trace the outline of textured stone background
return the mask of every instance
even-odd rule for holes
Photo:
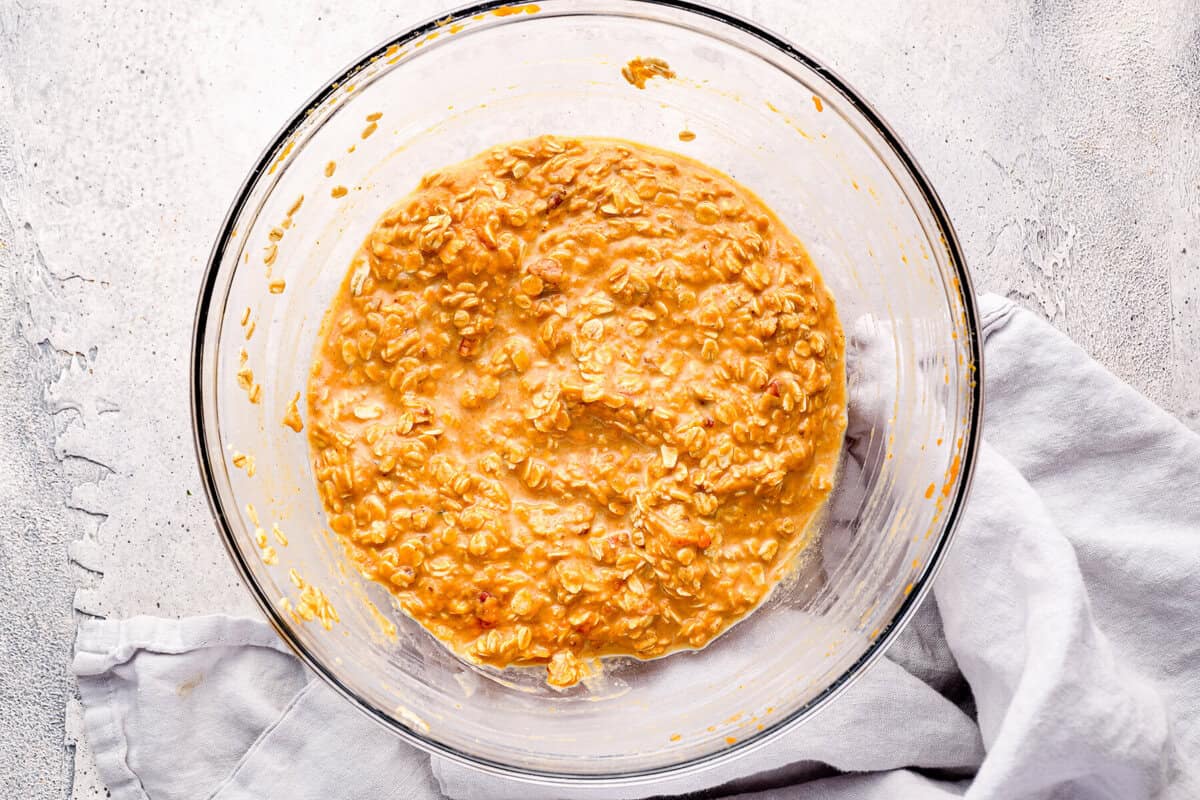
[[[318,0],[272,0],[256,4],[0,2],[0,504],[0,797],[38,799],[101,796],[84,743],[77,743],[78,715],[67,667],[74,624],[81,616],[252,611],[212,531],[194,466],[187,415],[186,370],[194,296],[211,239],[244,172],[278,125],[312,90],[368,46],[445,6],[437,2],[350,5]],[[923,0],[874,0],[857,6],[747,0],[726,5],[788,36],[836,68],[894,124],[938,187],[962,239],[979,288],[1017,297],[1071,335],[1098,359],[1193,428],[1200,429],[1200,6],[1195,0],[1008,1],[980,5]]]

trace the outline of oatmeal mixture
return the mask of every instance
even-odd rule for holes
[[[424,177],[416,191],[385,214],[365,242],[326,318],[308,389],[309,434],[316,476],[331,525],[362,572],[389,587],[405,611],[456,652],[478,663],[546,665],[551,685],[571,686],[594,657],[615,653],[647,658],[708,643],[761,602],[810,538],[809,524],[829,494],[845,425],[844,341],[833,300],[801,244],[749,190],[695,160],[626,141],[546,137],[500,147]]]

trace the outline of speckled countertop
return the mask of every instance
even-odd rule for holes
[[[88,5],[0,0],[0,504],[0,796],[27,799],[103,796],[84,744],[77,745],[78,716],[68,662],[74,626],[80,617],[254,611],[214,535],[197,476],[188,425],[186,372],[194,297],[211,240],[243,173],[283,119],[316,87],[371,44],[445,7],[439,2],[345,6],[319,0]],[[1102,0],[1084,5],[1015,0],[981,4],[915,0],[873,0],[850,10],[821,2],[745,1],[721,3],[774,29],[829,63],[876,105],[909,145],[941,194],[960,236],[979,288],[1015,297],[1068,333],[1100,361],[1195,429],[1200,429],[1200,12],[1196,0]]]

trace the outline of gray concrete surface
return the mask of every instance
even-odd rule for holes
[[[104,796],[79,733],[68,662],[74,623],[83,616],[253,611],[216,541],[202,500],[190,443],[185,375],[194,294],[215,229],[246,168],[283,119],[318,85],[372,43],[446,7],[440,2],[349,4],[315,0],[269,0],[257,4],[0,2],[0,503],[0,796],[31,799]],[[979,287],[1018,298],[1075,338],[1100,361],[1197,430],[1200,424],[1200,7],[1196,0],[958,3],[929,0],[875,0],[857,5],[743,0],[726,5],[782,33],[831,64],[870,99],[906,140],[938,188],[957,227]]]

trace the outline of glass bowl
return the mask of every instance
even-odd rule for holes
[[[933,190],[891,130],[847,84],[801,50],[745,21],[692,3],[621,0],[544,0],[534,7],[484,3],[417,27],[374,49],[320,90],[282,129],[243,182],[214,247],[198,302],[191,376],[195,438],[200,466],[217,525],[237,569],[278,633],[317,674],[384,728],[433,753],[508,776],[561,783],[627,784],[712,766],[762,744],[815,713],[878,657],[926,592],[958,518],[976,452],[980,415],[980,339],[971,285],[952,228]],[[383,210],[413,189],[423,173],[502,143],[545,133],[625,138],[684,153],[718,168],[758,193],[806,245],[837,301],[847,338],[850,423],[840,475],[811,558],[760,608],[703,651],[677,653],[657,661],[608,660],[601,675],[567,691],[555,691],[520,670],[483,670],[462,662],[391,604],[388,592],[348,567],[315,490],[306,437],[281,424],[290,403],[304,389],[321,318],[366,234]],[[663,58],[677,75],[635,88],[621,74],[634,57]]]

